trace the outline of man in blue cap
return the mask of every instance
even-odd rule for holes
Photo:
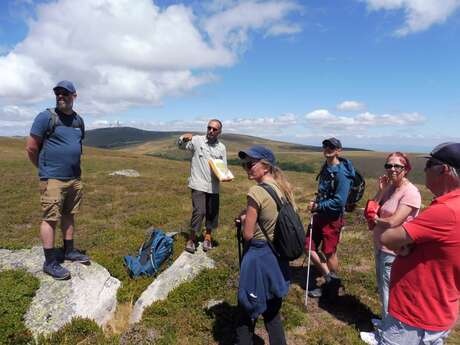
[[[84,121],[73,109],[74,102],[77,96],[75,87],[72,82],[63,79],[53,89],[56,99],[56,107],[48,109],[38,114],[32,125],[26,148],[30,161],[37,167],[40,180],[41,204],[43,214],[40,229],[40,234],[44,250],[45,260],[42,270],[56,279],[70,279],[70,272],[60,264],[62,257],[55,252],[54,241],[56,224],[60,221],[64,245],[64,259],[76,262],[89,263],[89,257],[74,249],[74,215],[78,212],[82,197],[82,190],[80,161],[82,152],[82,141],[84,137]]]

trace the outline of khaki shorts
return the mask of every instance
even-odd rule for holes
[[[82,183],[80,179],[64,180],[48,179],[50,180],[40,181],[41,206],[42,208],[44,221],[59,221],[62,215],[71,215],[78,213],[81,202],[83,192],[82,187]]]

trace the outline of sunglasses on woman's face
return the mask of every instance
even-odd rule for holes
[[[385,169],[387,170],[391,170],[393,168],[396,170],[402,170],[406,167],[404,165],[396,164],[392,164],[386,163],[384,166]]]
[[[242,162],[242,167],[247,170],[251,170],[253,167],[255,165],[259,162],[255,160],[248,160],[250,161],[246,161]]]

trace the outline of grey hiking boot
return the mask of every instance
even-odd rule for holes
[[[318,287],[314,289],[308,291],[308,296],[314,298],[320,298],[322,295],[322,289]]]
[[[71,251],[64,254],[64,259],[69,261],[83,263],[88,263],[91,261],[90,260],[89,256],[85,255],[75,249]]]
[[[196,247],[195,249],[195,244],[192,240],[188,240],[185,247],[185,251],[186,251],[192,254],[195,253]]]
[[[203,251],[207,252],[207,251],[212,249],[213,248],[212,243],[210,240],[204,240],[203,243]]]
[[[43,272],[53,277],[54,279],[59,280],[63,280],[70,279],[70,273],[67,269],[63,267],[56,261],[52,261],[52,262],[47,264],[46,261],[43,265]]]

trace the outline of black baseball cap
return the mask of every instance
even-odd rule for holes
[[[460,169],[460,143],[448,142],[437,145],[430,153],[430,156],[426,156],[425,158],[432,158],[448,165],[455,168]]]
[[[333,137],[323,140],[322,145],[330,145],[336,148],[341,149],[342,149],[342,145],[339,139],[335,138],[336,137]]]

